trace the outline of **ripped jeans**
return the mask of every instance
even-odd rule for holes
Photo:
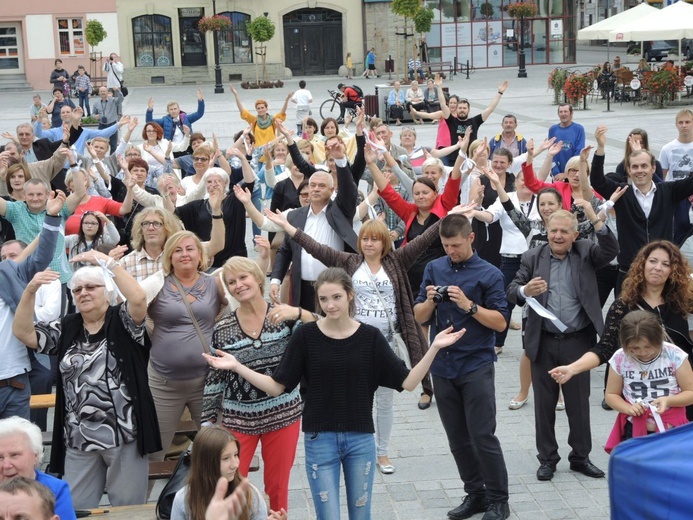
[[[339,492],[340,480],[340,465],[344,468],[349,520],[371,520],[371,505],[375,466],[375,442],[373,433],[347,432],[304,432],[304,439],[307,477],[310,484],[313,501],[318,520],[339,520],[340,516]]]

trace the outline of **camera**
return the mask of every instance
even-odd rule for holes
[[[114,58],[112,57],[108,58],[111,60],[109,61],[114,61]]]
[[[433,301],[437,304],[439,303],[451,301],[450,297],[448,293],[448,286],[436,286],[435,289],[436,293],[433,297]]]

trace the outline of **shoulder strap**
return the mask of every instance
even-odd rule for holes
[[[205,352],[210,354],[214,354],[201,330],[197,320],[193,312],[189,302],[187,298],[187,294],[184,289],[182,285],[175,275],[172,274],[171,277],[175,284],[179,292],[188,312],[194,326],[197,332],[204,350]]]

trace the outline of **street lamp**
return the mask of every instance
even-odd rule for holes
[[[520,47],[519,54],[519,63],[518,78],[527,78],[527,74],[525,61],[524,38],[524,16],[520,16],[520,34],[519,43]],[[521,0],[521,3],[524,3],[523,0]]]
[[[221,68],[219,62],[219,43],[218,41],[219,31],[212,31],[213,35],[214,54],[215,72],[215,88],[214,93],[219,94],[224,94],[224,88],[222,83]],[[213,6],[213,15],[216,16],[216,0],[212,0]]]

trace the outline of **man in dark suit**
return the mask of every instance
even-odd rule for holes
[[[334,158],[337,166],[338,188],[336,197],[332,201],[332,195],[334,191],[333,180],[329,173],[318,171],[313,173],[309,180],[310,204],[302,208],[292,211],[288,215],[289,222],[294,226],[301,229],[320,242],[341,251],[345,250],[355,252],[357,248],[357,236],[353,229],[353,223],[357,202],[357,189],[347,162],[344,145],[335,139],[327,144],[328,156]],[[325,266],[303,250],[286,236],[276,255],[271,277],[270,296],[278,302],[280,285],[291,264],[291,304],[311,311],[315,310],[315,298],[313,283]]]
[[[560,459],[555,433],[555,410],[560,388],[547,372],[554,367],[573,362],[594,346],[597,334],[601,334],[604,325],[598,294],[595,270],[606,266],[618,254],[618,241],[605,225],[598,219],[593,222],[598,243],[578,239],[576,215],[561,209],[550,217],[548,225],[548,243],[523,253],[519,271],[507,289],[507,300],[520,306],[528,302],[530,309],[524,332],[525,352],[531,362],[532,382],[535,398],[535,420],[536,442],[540,464],[537,474],[538,480],[551,480]],[[589,408],[590,382],[589,371],[563,385],[563,391],[570,430],[568,442],[572,449],[569,455],[570,469],[594,478],[604,477],[604,473],[588,459],[592,447]],[[536,310],[542,312],[548,310],[556,319],[543,318]]]
[[[61,145],[61,139],[59,138],[55,141],[51,141],[46,138],[35,140],[34,130],[31,124],[27,123],[22,123],[16,127],[18,148],[19,152],[27,163],[35,162],[49,159],[53,154]]]

